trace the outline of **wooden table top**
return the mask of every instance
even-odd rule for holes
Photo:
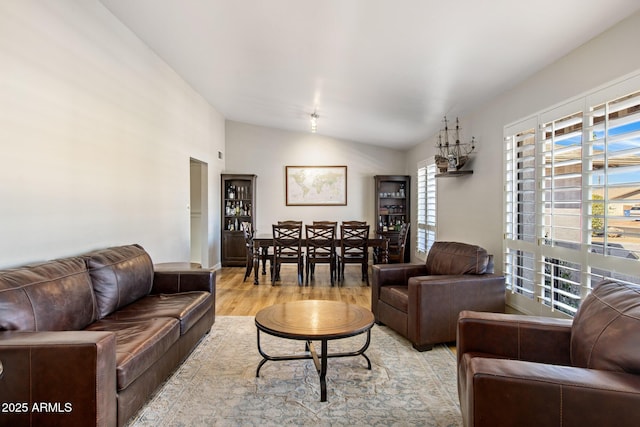
[[[319,300],[302,300],[273,305],[260,310],[255,317],[256,326],[261,330],[269,334],[285,338],[313,340],[346,338],[366,331],[372,327],[374,322],[374,317],[372,312],[360,306],[339,301]]]

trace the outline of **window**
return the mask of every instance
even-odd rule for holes
[[[418,183],[417,190],[418,194],[417,201],[417,228],[416,245],[418,256],[424,258],[432,246],[436,239],[436,200],[437,202],[436,193],[437,189],[435,176],[437,171],[435,163],[427,163],[427,161],[418,162]]]
[[[640,209],[640,83],[640,77],[634,77],[588,95],[505,128],[505,197],[504,270],[509,290],[520,297],[548,306],[551,310],[574,315],[581,301],[598,281],[608,277],[627,283],[640,283],[640,218],[632,214]]]

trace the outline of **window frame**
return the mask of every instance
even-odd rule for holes
[[[640,75],[633,75],[504,127],[503,177],[504,181],[503,226],[504,273],[507,281],[508,297],[516,307],[525,312],[540,313],[545,311],[571,317],[581,302],[602,277],[612,277],[625,283],[640,283],[639,271],[640,260],[622,258],[608,253],[607,232],[604,233],[603,244],[606,249],[599,253],[593,249],[592,222],[594,217],[601,217],[607,231],[608,212],[594,214],[592,207],[596,204],[593,194],[595,186],[590,179],[593,173],[591,139],[593,109],[600,105],[611,103],[633,92],[640,100]],[[579,123],[574,120],[575,129],[580,128],[580,156],[567,154],[572,150],[549,139],[549,129],[568,117],[575,117],[576,113],[580,113]],[[533,130],[534,140],[534,205],[522,203],[525,187],[530,188],[531,175],[525,176],[523,167],[525,147],[519,140],[521,134],[528,134]],[[573,211],[575,225],[559,225],[559,216],[553,217],[553,208],[563,215],[567,213],[569,205],[580,208],[577,217]],[[603,203],[607,206],[608,183],[598,184],[605,195]],[[563,192],[573,194],[572,198],[560,198],[561,204],[552,199]],[[534,224],[523,223],[523,218],[534,215]],[[568,234],[572,236],[567,242],[555,237]],[[570,174],[561,168],[568,165],[576,169]],[[640,119],[640,112],[631,114],[637,124]],[[548,187],[557,182],[560,189]],[[550,171],[560,171],[556,178]],[[563,183],[562,173],[569,178]],[[629,183],[640,187],[639,181]],[[523,233],[525,229],[534,236]],[[607,143],[606,133],[602,139]],[[527,200],[532,201],[530,193]],[[603,168],[607,168],[606,159]]]
[[[417,167],[416,232],[416,245],[415,252],[417,259],[425,260],[431,247],[437,238],[437,182],[435,176],[437,173],[437,168],[434,160],[425,160],[418,162]]]

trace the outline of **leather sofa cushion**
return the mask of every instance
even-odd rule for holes
[[[206,314],[213,304],[213,297],[211,293],[194,291],[175,294],[159,294],[149,295],[111,314],[108,319],[121,320],[135,320],[150,319],[158,317],[169,317],[176,318],[180,323],[180,333],[183,335]]]
[[[140,245],[128,245],[100,250],[86,254],[85,257],[93,285],[98,313],[98,320],[150,293],[153,282],[153,266],[150,256]]]
[[[179,323],[177,319],[167,317],[138,320],[118,320],[107,317],[88,326],[85,330],[114,332],[116,336],[116,363],[117,389],[121,390],[126,388],[142,374],[152,368],[153,364],[163,357],[170,348],[179,338]]]
[[[489,256],[486,250],[478,246],[455,242],[435,242],[429,252],[426,262],[426,267],[429,275],[451,275],[474,274],[485,274],[489,261]]]
[[[89,274],[82,258],[75,257],[51,261],[45,263],[0,271],[0,330],[41,331],[79,330],[85,327],[96,319],[95,302]]]
[[[597,285],[582,303],[573,321],[571,337],[571,361],[574,366],[594,369],[626,372],[640,375],[640,286],[620,283],[609,280],[605,280]]]
[[[408,286],[384,286],[380,288],[380,294],[379,299],[387,304],[404,313],[407,313],[408,309]]]

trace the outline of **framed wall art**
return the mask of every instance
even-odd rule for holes
[[[286,166],[285,171],[286,193],[286,206],[342,206],[347,205],[347,166]]]

